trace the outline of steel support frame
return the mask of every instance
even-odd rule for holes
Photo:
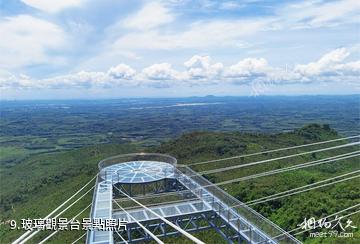
[[[203,197],[201,197],[202,193],[200,193],[199,199],[202,199],[205,203],[210,205],[212,209],[211,212],[213,217],[204,216],[202,212],[189,215],[175,216],[166,218],[168,219],[176,224],[180,227],[189,232],[194,232],[206,229],[213,229],[217,232],[229,243],[257,243],[252,238],[254,229],[251,228],[251,226],[246,224],[243,219],[230,208],[225,206],[221,201],[212,196],[210,202],[209,200],[205,201]],[[147,240],[151,240],[151,237],[136,224],[134,223],[127,226],[127,238],[125,238],[130,243],[135,243]],[[140,222],[146,227],[159,237],[173,236],[180,234],[176,231],[167,231],[164,223],[159,220],[155,223],[153,220],[147,221]],[[201,219],[207,223],[206,228],[199,227],[199,218],[192,217],[201,214]],[[182,189],[180,188],[190,189],[177,180],[176,188],[170,190]],[[189,228],[180,224],[184,221],[190,223],[194,227]],[[191,191],[189,194],[196,196],[196,192]],[[141,237],[133,238],[134,233]],[[161,230],[158,234],[153,231]],[[198,221],[194,224],[192,223]]]
[[[211,229],[215,230],[218,233],[229,243],[248,243],[247,240],[243,239],[242,235],[235,230],[222,218],[216,212],[211,210],[211,211],[202,212],[194,214],[177,216],[168,218],[167,219],[174,223],[183,229],[190,233],[195,232]],[[118,231],[121,236],[129,243],[136,243],[153,240],[140,226],[135,223],[131,223],[127,225],[127,230]],[[182,234],[175,230],[174,230],[165,223],[159,219],[157,220],[145,221],[141,222],[145,227],[153,233],[160,238],[162,238],[180,235]],[[124,243],[119,237],[114,235],[114,243]]]
[[[123,184],[117,183],[116,186],[118,188],[125,192],[127,194],[133,197],[141,196],[145,196],[149,194],[149,192],[153,194],[157,194],[167,192],[179,192],[183,190],[184,190],[184,186],[181,184],[175,179],[164,179],[162,180],[149,183],[139,184],[138,183],[138,187],[142,187],[142,191],[135,195],[132,189],[135,184]],[[120,196],[122,195],[118,190],[114,190],[114,192]]]
[[[207,211],[188,214],[179,215],[166,218],[188,232],[195,232],[209,229],[213,229],[225,239],[229,243],[256,243],[260,240],[264,242],[274,244],[279,242],[271,239],[269,237],[239,214],[226,203],[221,200],[210,191],[195,180],[184,174],[180,173],[175,179],[165,179],[150,186],[148,186],[154,195],[165,192],[177,192],[185,197],[188,194],[197,197],[213,209]],[[137,243],[152,240],[151,236],[135,223],[128,223],[127,230],[117,231],[128,243]],[[157,236],[162,238],[179,235],[180,233],[169,226],[160,219],[153,219],[151,220],[140,221],[145,227]],[[131,185],[122,184],[117,187],[130,195],[136,197],[131,190]],[[113,239],[115,243],[123,243],[119,236],[113,234]],[[143,191],[135,195],[142,196],[147,196],[144,185]],[[228,195],[220,189],[215,189],[219,192]],[[186,194],[181,191],[190,190]],[[205,186],[211,186],[210,183]]]
[[[210,205],[213,210],[218,213],[218,214],[225,222],[229,224],[230,228],[236,230],[243,240],[244,239],[248,243],[256,243],[260,241],[267,243],[277,243],[276,241],[271,239],[264,233],[257,228],[253,227],[251,223],[250,223],[229,206],[228,205],[202,186],[192,178],[182,173],[179,173],[177,180],[188,189],[196,196],[201,199],[206,203]],[[213,188],[218,188],[220,191],[220,188],[214,186]],[[225,191],[223,194],[228,195]],[[247,231],[250,234],[246,235]],[[234,216],[231,219],[230,216]],[[210,182],[207,183],[211,184]]]

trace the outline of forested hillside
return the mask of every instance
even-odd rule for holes
[[[134,144],[102,144],[69,151],[35,155],[31,155],[21,162],[11,167],[3,167],[0,172],[1,188],[1,230],[0,237],[1,243],[8,243],[20,235],[18,231],[9,231],[8,221],[12,219],[43,217],[57,206],[97,173],[97,161],[112,155],[142,151],[148,151],[166,153],[177,157],[179,164],[186,164],[219,158],[250,153],[332,139],[340,137],[336,132],[326,125],[313,124],[291,132],[276,134],[255,134],[235,132],[224,133],[216,132],[196,132],[183,135],[177,139],[164,143],[158,147],[144,148]],[[287,230],[293,229],[307,217],[313,216],[319,218],[359,203],[360,195],[359,188],[360,182],[357,178],[346,182],[253,206],[259,212]],[[358,157],[340,161],[241,182],[221,186],[228,192],[240,200],[245,202],[283,191],[356,170],[360,168]],[[344,148],[309,154],[285,160],[274,161],[269,163],[206,175],[208,179],[215,183],[244,176],[306,162],[358,150],[360,146],[353,146]],[[337,142],[280,152],[253,156],[227,161],[191,166],[195,170],[200,171],[240,164],[338,145],[347,142]],[[70,242],[78,237],[79,233],[66,231],[59,233],[52,239],[52,243],[61,243]],[[90,194],[68,211],[63,217],[70,217],[92,202]],[[219,241],[212,232],[196,234],[209,244],[213,240]],[[308,233],[297,237],[308,243],[318,243],[324,239],[318,238],[308,238]],[[355,225],[360,227],[360,214],[350,216]],[[327,239],[327,243],[343,243],[341,239]],[[346,243],[358,243],[355,238],[347,238]],[[187,242],[180,238],[171,240],[171,242]],[[360,233],[357,229],[356,238],[360,238]],[[89,212],[85,212],[82,216],[87,216]],[[34,242],[40,241],[34,237]]]
[[[340,136],[327,125],[312,124],[288,133],[271,134],[217,133],[203,132],[187,134],[178,139],[162,145],[158,148],[158,152],[169,153],[180,159],[180,163],[186,164],[241,154],[243,155],[259,151],[265,151],[269,149],[305,144],[316,141],[326,141]],[[352,180],[318,189],[252,206],[256,210],[286,230],[293,230],[306,218],[313,217],[320,218],[354,205],[360,203],[360,180],[357,178]],[[326,179],[360,169],[359,157],[278,174],[226,185],[221,187],[244,203],[256,199]],[[247,167],[204,176],[214,183],[298,164],[359,150],[359,146],[349,147],[305,155],[284,160],[279,160],[257,166]],[[200,171],[246,163],[324,148],[345,143],[344,141],[318,146],[314,146],[278,153],[274,153],[212,163],[201,164],[192,168]],[[343,240],[327,238],[325,243],[358,243],[360,233],[357,229],[356,238]],[[305,233],[296,237],[307,243],[320,243],[326,240],[319,238],[308,238],[309,234]],[[358,227],[360,223],[360,214],[352,215],[351,219]]]

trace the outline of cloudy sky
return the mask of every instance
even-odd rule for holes
[[[360,47],[359,40],[360,0],[333,1],[311,0],[306,1],[250,0],[233,1],[189,0],[148,1],[104,0],[0,0],[0,93],[2,99],[33,99],[153,97],[220,95],[274,95],[325,94],[352,94],[360,92]]]

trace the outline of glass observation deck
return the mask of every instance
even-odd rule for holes
[[[163,217],[173,217],[181,215],[188,215],[202,212],[211,211],[212,207],[200,200],[193,201],[189,201],[184,203],[172,204],[166,204],[161,206],[153,207],[148,208],[153,211],[159,215]],[[114,211],[113,218],[126,220],[129,223],[135,223],[134,219],[140,222],[145,221],[149,221],[159,219],[159,217],[155,215],[150,211],[145,209],[136,209],[132,210],[126,210],[126,212],[122,211]],[[128,216],[131,215],[132,217]]]
[[[177,165],[176,159],[168,155],[139,153],[116,156],[103,160],[99,164],[99,172],[94,193],[91,214],[91,218],[113,218],[127,220],[130,225],[136,222],[159,222],[159,216],[154,215],[153,211],[163,217],[168,218],[193,215],[211,212],[217,215],[247,243],[301,243],[278,226],[220,188],[207,180],[198,173],[183,165]],[[178,203],[164,203],[160,202],[153,206],[148,207],[151,211],[136,205],[132,208],[124,210],[113,208],[116,195],[126,199],[120,192],[129,188],[131,196],[131,189],[142,189],[141,193],[146,196],[150,196],[145,192],[146,186],[159,186],[161,182],[165,188],[156,188],[155,195],[161,193],[165,195],[172,191],[178,192],[179,188],[171,189],[171,187],[178,187],[192,194],[193,199],[186,199],[184,194]],[[114,242],[112,231],[88,231],[87,243],[102,244]]]
[[[174,174],[174,167],[170,164],[162,162],[154,161],[133,161],[117,164],[111,165],[106,167],[102,169],[101,174],[111,178],[113,184],[117,183],[126,184],[132,184],[147,183],[151,182],[158,181],[168,178],[173,178]]]

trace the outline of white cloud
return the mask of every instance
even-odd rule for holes
[[[256,76],[265,75],[270,69],[267,62],[264,58],[247,58],[243,60],[234,65],[230,66],[226,73],[226,76],[231,77],[251,77]]]
[[[350,53],[346,48],[338,48],[324,55],[317,61],[306,64],[297,65],[292,69],[283,69],[276,67],[270,66],[264,58],[248,58],[241,60],[237,63],[228,67],[224,67],[222,63],[214,63],[209,56],[205,56],[195,55],[184,63],[184,70],[181,71],[173,69],[171,64],[167,63],[154,64],[145,68],[139,73],[129,66],[124,64],[120,64],[111,68],[105,72],[90,72],[82,71],[77,73],[37,80],[24,75],[15,76],[8,72],[0,72],[0,88],[14,89],[69,88],[94,88],[92,87],[108,88],[129,86],[134,87],[157,87],[159,88],[177,86],[187,86],[217,84],[231,84],[235,85],[242,84],[250,84],[263,87],[269,84],[274,85],[304,83],[334,82],[347,83],[359,83],[360,69],[360,61],[345,62]]]
[[[347,69],[356,69],[356,65],[350,64],[340,64],[340,62],[344,61],[349,55],[350,53],[344,48],[340,48],[332,51],[322,56],[318,61],[309,63],[304,65],[298,65],[295,67],[295,71],[300,73],[305,76],[310,75],[326,75],[326,74],[330,75],[334,75]]]
[[[5,70],[0,70],[0,88],[10,88],[17,89],[22,87],[19,83],[19,81],[17,77],[9,72],[3,71]]]
[[[242,60],[226,69],[224,72],[223,78],[228,82],[238,84],[246,84],[251,83],[252,85],[257,84],[272,84],[270,85],[279,84],[284,84],[300,82],[305,82],[302,76],[292,70],[288,70],[270,66],[265,58],[246,58]]]
[[[44,11],[44,12],[55,13],[59,12],[67,8],[76,7],[80,6],[82,4],[83,0],[59,0],[55,1],[51,0],[20,0],[24,3],[34,8]]]
[[[342,75],[349,75],[357,77],[359,80],[360,74],[360,61],[354,61],[356,62],[351,62],[343,64],[338,64],[336,67],[338,73]]]
[[[145,49],[156,50],[173,50],[179,48],[196,48],[201,49],[225,47],[250,47],[247,38],[263,31],[282,31],[297,28],[310,28],[336,25],[346,23],[355,23],[359,20],[360,6],[360,1],[355,0],[333,1],[329,2],[316,0],[317,1],[307,1],[295,4],[286,4],[276,9],[273,16],[229,19],[220,19],[216,18],[211,20],[197,21],[175,29],[171,28],[164,29],[158,28],[160,25],[174,21],[174,16],[170,14],[167,9],[157,2],[147,5],[134,16],[129,17],[122,23],[132,30],[120,36],[114,42],[112,39],[112,48],[115,50],[141,50]],[[149,8],[146,6],[155,4],[159,6],[155,8],[163,10],[142,12]],[[230,1],[222,3],[231,6],[238,4]],[[150,12],[156,13],[153,16]]]
[[[122,86],[136,86],[140,84],[134,78],[136,71],[129,66],[124,64],[119,64],[119,65],[112,67],[106,72],[95,72],[81,71],[76,73],[64,75],[43,79],[35,79],[28,77],[30,76],[22,75],[16,76],[8,72],[0,72],[0,88],[27,89],[40,89],[47,88],[51,89],[72,88],[90,88],[94,87],[101,88],[110,88]]]
[[[246,4],[237,2],[235,1],[230,1],[226,2],[222,2],[220,6],[221,9],[230,10],[234,10],[245,7]]]
[[[140,32],[132,32],[124,35],[117,39],[111,47],[115,50],[131,50],[138,49],[169,50],[177,48],[198,48],[221,47],[225,47],[229,46],[236,47],[245,47],[249,45],[241,39],[253,34],[262,29],[266,29],[266,21],[262,20],[244,20],[228,21],[222,20],[220,21],[216,21],[198,22],[191,24],[187,30],[168,33],[162,33],[157,29]]]
[[[178,72],[173,69],[172,68],[171,64],[167,63],[161,63],[159,64],[154,64],[150,66],[145,68],[142,71],[142,75],[146,78],[144,79],[155,80],[175,80],[179,78],[179,76]]]
[[[282,19],[281,21],[285,22],[295,27],[315,27],[332,26],[341,24],[346,23],[356,23],[359,21],[360,1],[356,0],[327,1],[316,0],[306,1],[300,3],[290,4],[284,6],[277,11],[277,15]]]
[[[112,67],[106,72],[93,72],[81,71],[77,73],[45,79],[32,82],[38,83],[45,87],[52,88],[92,88],[90,87],[110,88],[122,86],[135,86],[139,84],[135,79],[133,79],[136,74],[135,70],[129,66],[124,64],[119,64],[118,66]]]
[[[297,3],[290,3],[280,4],[273,8],[269,8],[269,11],[274,11],[272,15],[236,16],[210,16],[206,18],[195,16],[186,20],[182,19],[183,3],[171,4],[158,1],[151,3],[147,2],[141,9],[115,24],[107,28],[103,47],[95,57],[84,69],[93,65],[104,68],[102,65],[106,65],[115,61],[131,62],[130,58],[136,59],[139,53],[146,58],[150,54],[146,51],[152,52],[159,51],[161,55],[177,55],[184,50],[186,52],[195,50],[196,53],[218,53],[231,48],[237,50],[246,49],[248,54],[255,49],[263,49],[265,53],[275,48],[280,50],[279,55],[283,54],[281,49],[285,49],[299,38],[303,40],[318,33],[306,33],[296,39],[297,32],[296,28],[316,28],[344,23],[354,23],[359,9],[357,1],[348,0],[327,2],[317,0]],[[240,4],[235,1],[224,1],[213,5],[212,9],[227,12],[221,8],[244,7],[245,2]],[[319,32],[318,41],[328,36],[330,32]],[[328,47],[337,42],[337,38],[323,45]],[[189,6],[196,6],[189,1]],[[121,55],[127,53],[136,55]]]
[[[84,88],[99,87],[106,86],[106,85],[108,81],[106,74],[102,72],[92,72],[80,71],[79,73],[61,76],[56,77],[37,81],[34,81],[34,83],[38,83],[45,87],[54,88],[66,88],[70,87],[75,88]]]
[[[205,79],[209,80],[214,79],[218,79],[221,74],[223,70],[223,64],[221,63],[213,63],[210,57],[208,56],[202,56],[196,55],[184,63],[184,65],[187,69],[187,75],[189,79]]]
[[[66,33],[58,26],[50,22],[27,15],[18,15],[18,16],[2,18],[0,21],[0,49],[1,53],[0,58],[0,68],[17,68],[26,65],[45,63],[55,63],[61,61],[61,59],[55,55],[50,55],[46,52],[65,46],[67,37]]]
[[[114,67],[111,67],[108,71],[108,75],[116,79],[132,79],[136,73],[136,71],[129,66],[124,64],[120,64]]]
[[[141,73],[136,78],[141,81],[142,84],[146,86],[161,88],[173,86],[177,83],[178,85],[182,78],[182,74],[172,68],[171,64],[167,63],[160,63],[158,64],[154,64],[150,66],[143,69]]]
[[[132,15],[127,18],[122,22],[124,27],[131,29],[146,30],[154,28],[173,21],[174,17],[172,13],[159,2],[150,2],[143,6],[143,8],[133,15]]]

